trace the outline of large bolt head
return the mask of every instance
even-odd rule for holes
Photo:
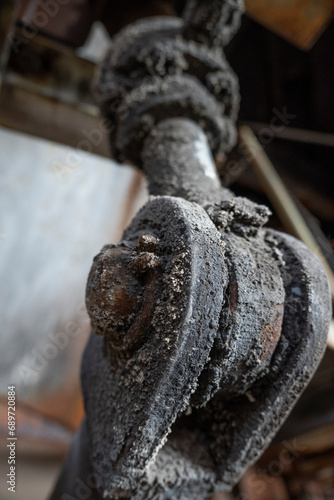
[[[115,350],[131,350],[139,346],[144,340],[147,323],[150,318],[150,310],[152,306],[152,301],[147,301],[149,291],[155,279],[154,270],[159,264],[159,257],[150,251],[156,248],[157,242],[155,238],[144,234],[134,247],[127,244],[113,245],[106,245],[95,258],[89,275],[86,292],[86,302],[88,313],[91,319],[92,326],[95,332],[106,336],[107,343]]]

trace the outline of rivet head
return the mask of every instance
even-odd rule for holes
[[[138,240],[135,249],[138,253],[141,252],[155,252],[157,248],[158,242],[157,238],[151,235],[142,235]]]

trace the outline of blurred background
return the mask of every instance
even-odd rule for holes
[[[81,357],[90,329],[84,304],[85,284],[92,260],[106,242],[118,242],[124,228],[148,196],[142,173],[129,166],[115,164],[110,157],[107,132],[90,90],[96,65],[101,61],[114,33],[136,19],[153,15],[180,15],[186,0],[149,0],[141,2],[133,0],[2,0],[0,6],[0,343],[0,427],[1,453],[0,499],[7,500],[13,494],[7,490],[7,385],[15,385],[17,394],[18,462],[16,499],[43,500],[47,498],[83,413],[79,376]],[[334,2],[330,0],[248,0],[241,28],[226,50],[227,57],[239,77],[242,100],[239,121],[251,127],[271,160],[295,207],[313,241],[333,283],[334,251],[334,91]],[[334,500],[334,340],[331,331],[325,356],[314,378],[273,443],[257,464],[248,472],[231,494],[215,494],[214,500]],[[282,208],[275,198],[275,179],[261,177],[248,162],[240,143],[228,156],[220,158],[217,165],[223,184],[232,188],[236,193],[268,205],[273,210],[270,226],[302,236],[304,232],[292,218],[282,216]]]

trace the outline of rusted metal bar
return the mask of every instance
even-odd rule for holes
[[[234,197],[233,193],[228,189],[222,187],[207,139],[203,131],[195,122],[182,118],[175,118],[160,122],[151,132],[145,141],[142,153],[143,168],[148,180],[149,192],[153,195],[159,195],[178,196],[205,206],[210,203],[218,203],[224,200],[228,200]]]

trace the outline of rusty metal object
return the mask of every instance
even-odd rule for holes
[[[95,259],[88,281],[86,294],[87,306],[89,310],[94,332],[104,334],[110,344],[110,351],[118,350],[130,352],[144,342],[147,329],[152,321],[154,300],[155,300],[154,286],[159,274],[158,268],[161,259],[153,252],[139,249],[145,245],[145,241],[152,245],[155,238],[147,235],[142,235],[136,246],[132,249],[126,244],[119,246],[107,245]]]
[[[146,140],[143,155],[144,170],[148,169],[152,190],[160,189],[160,195],[146,205],[125,232],[122,243],[115,247],[133,260],[126,272],[133,271],[131,288],[127,277],[122,285],[126,294],[137,282],[138,240],[149,234],[160,244],[148,247],[159,257],[160,276],[141,285],[154,288],[147,305],[152,317],[139,343],[124,351],[110,347],[110,333],[117,336],[117,329],[104,329],[104,340],[93,334],[83,360],[83,384],[91,449],[90,456],[98,487],[109,498],[121,498],[125,494],[134,499],[164,498],[171,489],[177,498],[203,497],[216,489],[229,489],[264,450],[286,417],[320,360],[325,344],[330,312],[330,299],[327,281],[320,264],[296,239],[262,228],[268,217],[267,209],[227,192],[228,200],[210,204],[207,200],[211,188],[214,196],[225,195],[225,190],[218,192],[212,163],[205,154],[198,158],[198,142],[202,151],[208,148],[207,140],[198,126],[185,119],[170,119],[160,123]],[[108,271],[104,267],[105,253],[112,249],[108,247],[97,257],[88,286],[88,310],[94,323],[114,313],[123,321],[115,307],[112,312],[106,303],[98,313],[94,308],[95,300],[92,287],[100,297],[100,278],[115,272],[115,264],[110,259]],[[198,278],[196,263],[187,258],[189,251],[204,263],[196,248],[199,236],[207,237],[215,237],[206,250],[219,252],[206,258],[205,278]],[[217,298],[216,306],[186,306],[187,301]],[[165,160],[153,166],[153,154],[159,143]],[[182,317],[196,328],[191,333],[184,323],[170,323],[173,314],[178,322]],[[166,273],[170,262],[176,258],[179,274]],[[122,329],[125,348],[132,326]],[[131,321],[141,320],[141,303]],[[189,279],[200,288],[194,293],[187,284]],[[181,194],[192,199],[190,203],[174,197]],[[108,287],[113,292],[122,274]],[[175,244],[182,237],[184,247],[176,249]],[[159,168],[163,167],[162,182],[158,183]],[[180,166],[175,161],[178,148],[180,152]],[[101,400],[109,402],[101,412]],[[193,169],[182,169],[181,164],[191,165]],[[211,328],[203,327],[202,321],[208,321]],[[197,199],[193,183],[199,186]],[[202,251],[206,244],[204,239],[200,245]],[[98,273],[98,262],[104,266]],[[195,342],[195,351],[188,343]],[[149,291],[142,296],[147,301]],[[168,477],[162,472],[168,468]]]
[[[227,274],[220,234],[204,210],[198,205],[174,197],[158,197],[147,203],[135,218],[125,233],[121,248],[125,253],[124,242],[136,253],[137,242],[145,235],[149,234],[158,240],[156,251],[160,258],[160,270],[158,279],[143,284],[144,289],[142,309],[149,308],[153,313],[149,325],[142,325],[145,336],[135,351],[130,349],[125,353],[113,350],[112,356],[105,356],[101,347],[103,343],[109,345],[108,330],[104,339],[93,335],[83,361],[83,386],[91,451],[91,460],[96,474],[97,484],[115,496],[120,488],[133,493],[138,489],[137,479],[160,448],[178,414],[188,406],[192,394],[196,388],[198,377],[206,362],[218,327],[219,315],[223,300],[223,293],[227,283]],[[172,488],[174,479],[165,479],[166,484],[157,484],[159,471],[153,469],[141,479],[142,488],[133,498],[152,498],[154,490],[162,494],[167,487]],[[191,480],[191,474],[188,479],[200,488],[201,479]],[[142,320],[140,309],[135,315],[134,322]],[[95,313],[88,298],[88,309],[94,318]],[[101,412],[101,401],[108,401],[107,407]],[[96,377],[103,379],[103,384],[95,385]],[[161,460],[169,461],[163,450]],[[133,271],[133,283],[137,281],[136,271]],[[129,330],[122,330],[126,341]],[[153,295],[147,288],[154,285]],[[126,281],[123,285],[125,291],[127,287]],[[97,390],[90,390],[94,384]]]
[[[138,21],[122,30],[114,39],[112,47],[101,68],[95,87],[95,93],[104,115],[116,125],[111,133],[111,143],[113,154],[118,161],[126,161],[142,167],[141,152],[145,138],[158,123],[166,118],[181,117],[188,118],[200,123],[208,138],[213,155],[228,150],[235,144],[236,138],[235,124],[239,103],[237,79],[226,60],[220,46],[209,47],[204,43],[206,39],[196,42],[188,38],[187,23],[175,18],[161,17]],[[233,8],[235,21],[228,30],[229,36],[233,34],[241,13],[236,3]],[[219,10],[214,1],[212,8],[219,20]],[[225,19],[225,12],[221,12],[222,18]],[[207,9],[208,19],[211,11]]]
[[[2,70],[3,87],[0,97],[0,122],[3,126],[75,147],[85,139],[81,131],[99,129],[98,108],[87,94],[89,80],[86,73],[93,71],[93,64],[83,60],[68,47],[78,47],[84,42],[93,22],[97,19],[105,25],[112,36],[129,23],[146,16],[165,15],[175,16],[181,13],[185,0],[166,1],[162,0],[149,0],[139,3],[134,0],[97,0],[93,3],[89,0],[64,1],[50,0],[46,1],[24,0],[17,2],[7,0],[1,2],[0,13],[3,35],[1,44],[7,40],[7,49],[2,51],[0,66]],[[304,28],[310,26],[312,31],[324,28],[332,10],[332,0],[316,0],[285,2],[258,0],[246,3],[249,15],[256,15],[257,19],[268,17],[267,25],[272,24],[277,32],[277,15],[272,14],[280,3],[280,10],[287,12],[278,29],[292,29],[301,37],[309,36],[309,30]],[[100,145],[91,144],[92,152],[110,157],[107,140],[103,140]],[[57,61],[53,52],[51,66],[44,63],[44,54],[37,50],[34,41],[44,46],[46,54],[56,49]],[[14,11],[15,2],[20,6],[16,25],[7,32],[10,18]],[[35,69],[38,64],[38,56],[43,60],[43,65],[48,74],[41,75],[38,70],[36,79]],[[329,106],[325,110],[317,104],[314,108],[323,119]],[[11,61],[4,76],[4,70],[10,52]],[[69,75],[78,75],[78,86]],[[328,120],[331,124],[331,117],[328,110]],[[328,81],[325,76],[318,81]],[[324,95],[323,89],[317,95]],[[58,57],[62,59],[59,67]],[[290,3],[296,6],[292,10]],[[88,72],[83,68],[86,64]],[[315,55],[316,60],[322,59]],[[196,35],[196,29],[191,32]],[[29,72],[24,71],[28,66]],[[24,50],[31,47],[31,51]],[[56,77],[50,79],[51,74]],[[64,63],[68,60],[65,68]]]
[[[97,90],[104,115],[117,121],[111,135],[112,146],[119,158],[137,163],[147,174],[152,198],[137,214],[118,245],[107,245],[95,259],[87,285],[87,306],[94,330],[83,357],[82,380],[87,418],[82,428],[87,440],[86,451],[101,498],[168,499],[204,498],[214,490],[229,490],[266,448],[291,409],[316,368],[324,351],[330,315],[330,297],[327,280],[320,264],[296,239],[264,228],[270,210],[221,188],[212,159],[221,149],[232,145],[235,136],[234,121],[238,99],[233,78],[219,48],[207,48],[221,40],[214,29],[210,41],[208,29],[202,45],[184,38],[189,24],[173,19],[155,19],[134,24],[118,35],[102,70]],[[188,8],[195,25],[205,18],[204,28],[213,20],[229,19],[233,30],[240,11],[238,2],[213,2],[205,5],[194,0]],[[65,470],[62,479],[63,489],[71,481]],[[225,5],[235,10],[226,17]]]

